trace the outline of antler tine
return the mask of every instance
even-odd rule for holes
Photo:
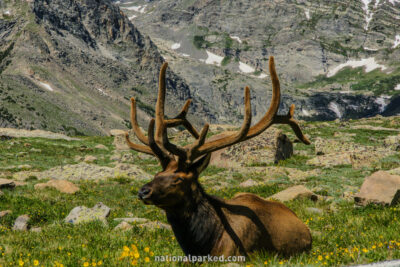
[[[245,114],[243,123],[241,129],[236,133],[211,142],[206,142],[198,147],[196,146],[189,148],[192,161],[202,154],[206,154],[223,148],[234,144],[239,142],[245,138],[250,128],[251,122],[251,110],[250,91],[249,87],[245,87]],[[203,138],[205,138],[206,132],[203,127],[202,135],[203,133]]]
[[[284,116],[277,115],[280,103],[280,83],[275,67],[274,58],[272,55],[269,59],[269,67],[272,83],[272,98],[270,106],[266,113],[258,123],[251,127],[246,127],[247,123],[250,123],[251,118],[250,101],[250,95],[248,87],[246,87],[245,102],[246,116],[242,128],[238,133],[212,141],[203,143],[203,145],[191,147],[192,151],[189,152],[191,156],[192,161],[201,155],[209,153],[251,138],[261,133],[275,123],[286,124],[290,125],[298,138],[305,144],[310,144],[310,142],[303,134],[297,122],[292,118],[294,113],[294,104],[290,109],[288,114]]]
[[[192,135],[195,139],[199,138],[199,134],[197,131],[187,119],[186,117],[191,101],[191,99],[188,99],[182,109],[180,113],[173,119],[166,120],[164,121],[167,128],[171,127],[175,127],[179,125],[183,125]]]
[[[141,142],[147,145],[149,145],[149,143],[148,139],[140,128],[138,123],[137,120],[137,113],[135,97],[134,99],[132,96],[131,101],[131,111],[130,116],[132,128],[135,134]]]
[[[311,144],[311,143],[307,137],[302,133],[300,126],[299,126],[297,121],[293,119],[294,112],[295,108],[295,106],[296,105],[292,104],[287,115],[282,116],[280,115],[275,116],[274,121],[274,123],[281,124],[288,124],[292,129],[295,133],[299,140],[308,145]]]
[[[153,119],[152,118],[149,124],[148,133],[149,146],[154,153],[154,154],[159,160],[164,170],[168,165],[169,163],[173,158],[172,156],[165,153],[158,145],[154,137],[154,130],[155,120]]]
[[[151,155],[155,155],[151,149],[147,146],[133,143],[130,141],[129,135],[126,131],[125,136],[125,138],[128,145],[131,149],[141,152],[146,153]]]
[[[162,144],[163,140],[163,134],[166,129],[164,121],[164,111],[165,103],[166,85],[165,78],[166,70],[168,66],[168,62],[164,62],[162,66],[160,71],[159,78],[159,87],[155,115],[156,116],[155,121],[156,130],[155,135],[155,141],[160,144]]]
[[[248,134],[246,138],[247,139],[251,138],[259,134],[265,130],[273,124],[273,119],[276,115],[278,111],[280,103],[280,84],[278,76],[275,68],[274,57],[270,55],[269,62],[269,69],[272,82],[272,98],[270,106],[268,110],[258,123],[251,127]]]

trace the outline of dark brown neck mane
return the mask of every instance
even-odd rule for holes
[[[214,197],[206,194],[200,184],[197,183],[192,193],[189,198],[178,207],[166,210],[167,219],[171,225],[177,240],[186,255],[209,255],[216,241],[221,237],[224,228],[214,207],[213,202],[223,200],[218,200]]]

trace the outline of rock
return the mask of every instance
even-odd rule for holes
[[[3,210],[5,211],[0,211],[0,218],[1,218],[7,215],[12,213],[12,211],[10,210]]]
[[[115,154],[111,155],[110,160],[113,161],[120,161],[121,157],[121,154],[117,153],[113,153]]]
[[[333,153],[325,155],[321,155],[311,159],[306,162],[306,164],[311,165],[325,167],[330,167],[340,165],[351,165],[350,153],[344,152],[345,153],[338,152],[340,153]]]
[[[284,160],[290,158],[293,154],[293,145],[289,138],[284,134],[282,132],[278,132],[276,135],[275,140],[275,148],[274,146],[275,152],[274,159],[274,163],[278,163],[279,161]]]
[[[270,199],[274,199],[282,202],[287,201],[293,200],[301,198],[308,198],[314,201],[318,200],[318,196],[308,189],[302,185],[298,185],[286,189],[271,196],[267,198]]]
[[[128,163],[132,163],[134,162],[134,158],[133,154],[129,153],[125,153],[125,155],[124,153],[120,159],[120,162]]]
[[[354,198],[355,202],[359,205],[365,205],[370,203],[388,205],[395,205],[399,202],[400,198],[400,176],[396,175],[392,175],[384,171],[379,171],[374,173],[370,176],[366,177],[361,187],[360,191]]]
[[[28,223],[29,219],[30,219],[28,215],[22,215],[18,217],[14,223],[12,230],[15,230],[24,231],[28,230]]]
[[[31,144],[29,143],[24,143],[23,146],[26,147],[31,147]]]
[[[80,190],[79,189],[76,185],[68,181],[64,180],[53,180],[55,179],[51,180],[46,183],[39,183],[34,186],[35,189],[38,190],[43,189],[48,187],[53,188],[63,193],[72,194],[73,194]]]
[[[13,180],[5,179],[0,178],[0,189],[5,188],[14,188],[15,186],[15,184]]]
[[[107,224],[106,218],[109,216],[110,212],[110,208],[103,204],[104,203],[99,202],[92,208],[88,208],[84,206],[79,206],[74,208],[64,220],[67,223],[77,224],[81,223],[85,223],[93,221],[98,220],[102,221],[105,224]]]
[[[86,155],[83,161],[87,163],[92,163],[98,159],[94,156],[90,155]]]
[[[120,230],[124,231],[129,230],[133,228],[134,227],[127,222],[123,221],[115,227],[114,230]]]
[[[19,165],[16,167],[20,170],[28,170],[32,169],[32,166],[28,164],[23,164],[25,165]]]
[[[378,127],[373,126],[369,125],[357,125],[349,127],[352,129],[364,129],[378,131],[392,131],[399,132],[400,130],[400,129],[394,128],[387,128],[378,126]]]
[[[306,210],[306,211],[310,213],[322,215],[323,214],[323,210],[318,208],[311,207],[307,207]]]
[[[396,152],[379,147],[365,146],[354,146],[354,151],[337,152],[321,155],[307,161],[307,164],[312,165],[324,167],[331,167],[341,165],[350,165],[354,168],[370,167],[378,163],[383,158],[391,155]]]
[[[62,134],[50,132],[49,131],[37,130],[31,130],[33,131],[21,129],[7,128],[0,128],[0,136],[5,136],[17,138],[25,137],[32,138],[36,138],[57,139],[61,139],[70,141],[71,140],[80,140],[76,138],[72,138]]]
[[[122,222],[133,223],[144,223],[148,222],[148,219],[144,218],[139,218],[133,217],[135,218],[114,218],[114,221]]]
[[[307,171],[302,171],[298,169],[292,168],[285,168],[285,172],[286,171],[288,176],[291,181],[300,181],[304,180],[308,177],[312,176],[316,176],[320,175],[321,171],[320,169],[314,169]]]
[[[211,165],[224,168],[237,168],[241,166],[265,166],[266,164],[273,163],[276,152],[275,145],[275,138],[280,130],[274,127],[270,127],[268,130],[255,137],[245,141],[212,153],[210,164]],[[207,140],[211,141],[235,133],[235,131],[228,131],[211,137]]]
[[[111,130],[110,133],[114,138],[113,145],[114,145],[116,150],[130,150],[130,149],[126,142],[125,133],[128,132],[131,141],[138,144],[142,144],[141,143],[137,138],[133,132],[132,130],[127,131],[119,130]]]
[[[84,157],[78,155],[74,157],[74,161],[79,162],[84,160]]]
[[[110,135],[116,137],[114,136],[125,135],[125,133],[126,131],[118,129],[113,129],[109,131]]]
[[[107,146],[106,148],[106,146],[102,144],[99,144],[95,146],[96,149],[105,150],[109,150]]]
[[[389,136],[385,138],[384,142],[384,146],[389,148],[390,149],[395,151],[399,151],[400,145],[400,135],[396,135],[398,136]]]
[[[39,179],[44,179],[69,180],[73,181],[82,180],[104,180],[108,178],[113,177],[117,174],[120,176],[124,176],[139,180],[149,180],[153,177],[135,165],[127,164],[117,164],[114,168],[109,167],[101,166],[94,164],[89,164],[82,162],[77,164],[58,166],[43,172],[20,172],[13,174],[14,179],[19,180],[25,180],[31,176],[35,176]]]
[[[33,227],[29,230],[32,232],[37,232],[38,233],[42,231],[42,228],[40,227]]]
[[[24,182],[18,181],[14,181],[16,187],[23,186],[24,186],[28,183]]]
[[[151,229],[151,230],[160,229],[172,230],[171,226],[167,224],[156,221],[153,221],[149,222],[138,225],[139,227],[143,227]]]
[[[4,191],[3,193],[0,189],[0,197],[4,195]]]
[[[29,150],[31,151],[30,152],[36,153],[40,153],[43,151],[40,149],[33,148]]]
[[[258,182],[255,181],[251,179],[250,179],[248,180],[247,180],[239,184],[240,187],[250,187],[258,185]]]

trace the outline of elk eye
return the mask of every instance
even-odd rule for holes
[[[176,184],[180,183],[184,181],[184,179],[180,177],[179,177],[175,179],[174,184]]]

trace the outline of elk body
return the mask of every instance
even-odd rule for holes
[[[263,132],[273,124],[289,124],[302,143],[309,144],[309,140],[305,137],[296,121],[292,118],[294,113],[294,104],[287,115],[277,115],[280,102],[280,86],[274,63],[274,58],[270,57],[269,66],[273,87],[272,99],[269,109],[259,122],[251,127],[251,108],[249,87],[245,87],[245,110],[244,121],[239,131],[212,141],[206,141],[209,124],[205,125],[199,133],[186,118],[190,100],[187,101],[179,115],[173,119],[164,119],[165,89],[165,75],[167,63],[163,64],[160,72],[158,97],[156,107],[155,118],[150,121],[147,137],[142,131],[137,123],[135,99],[131,98],[131,116],[132,128],[138,138],[144,144],[136,144],[131,142],[127,133],[126,140],[131,149],[156,156],[160,161],[163,171],[157,173],[152,181],[144,185],[138,192],[139,198],[146,204],[151,204],[165,210],[168,220],[171,225],[177,240],[186,255],[201,256],[209,255],[220,256],[246,255],[250,252],[261,250],[273,251],[286,255],[310,250],[312,241],[309,229],[289,208],[279,202],[267,201],[253,194],[247,193],[240,193],[230,200],[226,200],[207,194],[198,181],[199,174],[208,166],[212,152],[251,138]],[[174,127],[182,124],[193,136],[197,140],[192,144],[182,147],[177,146],[169,142],[167,135],[167,128]]]

